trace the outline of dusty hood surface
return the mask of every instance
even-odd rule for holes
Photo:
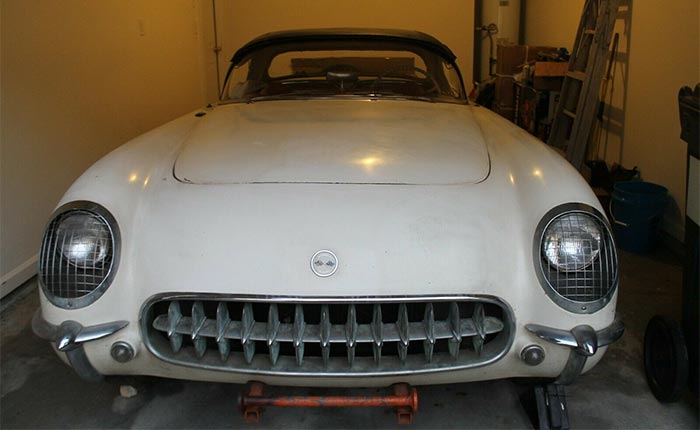
[[[489,157],[481,132],[470,107],[450,104],[391,100],[378,101],[356,100],[293,100],[224,105],[216,108],[203,117],[187,139],[175,163],[174,174],[180,181],[198,184],[275,183],[419,184],[451,184],[480,182],[489,175]]]

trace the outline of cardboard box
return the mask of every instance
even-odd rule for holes
[[[498,45],[497,48],[496,75],[512,75],[518,73],[518,67],[522,68],[523,63],[524,64],[527,52],[527,47],[523,45],[513,45],[509,46],[503,45]]]
[[[568,62],[546,62],[536,61],[534,71],[534,76],[539,77],[564,77],[568,69]]]
[[[568,69],[568,62],[541,62],[537,61],[534,66],[534,74],[532,82],[532,86],[537,90],[558,91],[562,88],[564,77]]]
[[[495,103],[500,105],[504,107],[508,107],[510,108],[514,107],[514,91],[515,79],[510,76],[497,76],[495,83]]]
[[[515,109],[511,105],[511,107],[500,105],[496,103],[494,103],[494,112],[498,113],[498,114],[512,122],[514,119],[514,113]]]
[[[497,50],[496,75],[513,75],[522,71],[522,66],[526,63],[532,62],[536,60],[537,56],[540,52],[547,53],[552,53],[557,51],[556,47],[518,45],[498,45]]]
[[[515,123],[530,133],[534,135],[536,131],[536,127],[537,119],[541,117],[540,111],[541,109],[541,94],[530,86],[519,85],[518,88],[519,93],[518,102],[518,113],[515,119]]]

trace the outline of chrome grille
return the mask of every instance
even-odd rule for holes
[[[115,234],[116,224],[110,214],[101,206],[88,202],[74,202],[60,208],[46,228],[41,247],[39,262],[39,277],[40,283],[48,299],[59,306],[75,308],[84,306],[95,300],[108,285],[109,277],[115,266],[115,250],[118,245]]]
[[[367,302],[338,302],[279,300],[252,300],[233,298],[210,297],[206,296],[161,298],[148,302],[142,314],[142,325],[148,348],[160,358],[176,364],[243,372],[283,374],[343,374],[390,373],[473,367],[494,361],[504,354],[511,341],[512,319],[508,306],[497,300],[487,298],[415,299],[394,300],[390,298]]]

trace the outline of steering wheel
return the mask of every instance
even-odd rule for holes
[[[423,75],[432,82],[432,86],[426,90],[426,93],[429,94],[434,92],[436,96],[440,96],[441,92],[440,87],[437,81],[430,73],[425,70],[418,67],[412,66],[407,66],[391,69],[379,75],[372,83],[370,89],[370,93],[374,93],[376,86],[385,78],[393,75],[397,77],[406,76],[399,73],[402,72],[408,72],[412,71],[417,72]]]
[[[330,83],[338,86],[341,94],[345,92],[346,87],[352,87],[357,82],[359,75],[359,71],[356,67],[346,64],[337,64],[328,67],[322,71],[326,77],[326,81]]]

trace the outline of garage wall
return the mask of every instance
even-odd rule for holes
[[[700,40],[699,27],[700,5],[696,0],[679,0],[670,2],[659,0],[631,0],[628,12],[620,14],[615,30],[620,33],[619,52],[617,59],[615,80],[608,85],[614,88],[610,113],[609,142],[605,158],[609,165],[619,163],[628,168],[638,166],[644,180],[658,183],[668,188],[673,201],[663,219],[662,228],[676,239],[683,240],[685,204],[686,145],[679,137],[680,133],[677,99],[679,87],[686,85],[693,87],[700,79]],[[526,43],[572,46],[584,1],[580,0],[563,2],[552,0],[527,0]]]
[[[578,26],[585,0],[567,0],[563,2],[559,0],[525,0],[526,4],[525,11],[525,38],[527,45],[565,47],[571,51],[573,47]]]
[[[0,274],[2,281],[1,296],[36,273],[36,256],[44,224],[62,195],[73,181],[92,163],[122,143],[154,127],[200,106],[203,102],[204,79],[195,0],[1,0],[2,45],[1,102]]]
[[[457,62],[463,75],[467,91],[471,90],[472,74],[474,30],[474,0],[434,0],[430,1],[376,0],[333,1],[325,0],[259,0],[254,2],[230,0],[216,0],[217,26],[222,55],[220,70],[222,81],[231,56],[241,46],[253,38],[267,32],[292,29],[313,28],[346,27],[396,28],[422,31],[434,36],[451,48],[458,58]],[[210,89],[209,94],[216,93]]]
[[[680,139],[680,124],[677,97],[680,87],[686,85],[693,87],[700,81],[700,35],[699,30],[700,4],[696,0],[654,1],[634,1],[632,12],[632,33],[630,42],[629,79],[627,94],[622,159],[625,166],[639,166],[644,179],[667,187],[675,203],[668,211],[662,227],[679,240],[683,240],[685,208],[686,156],[687,144]]]

